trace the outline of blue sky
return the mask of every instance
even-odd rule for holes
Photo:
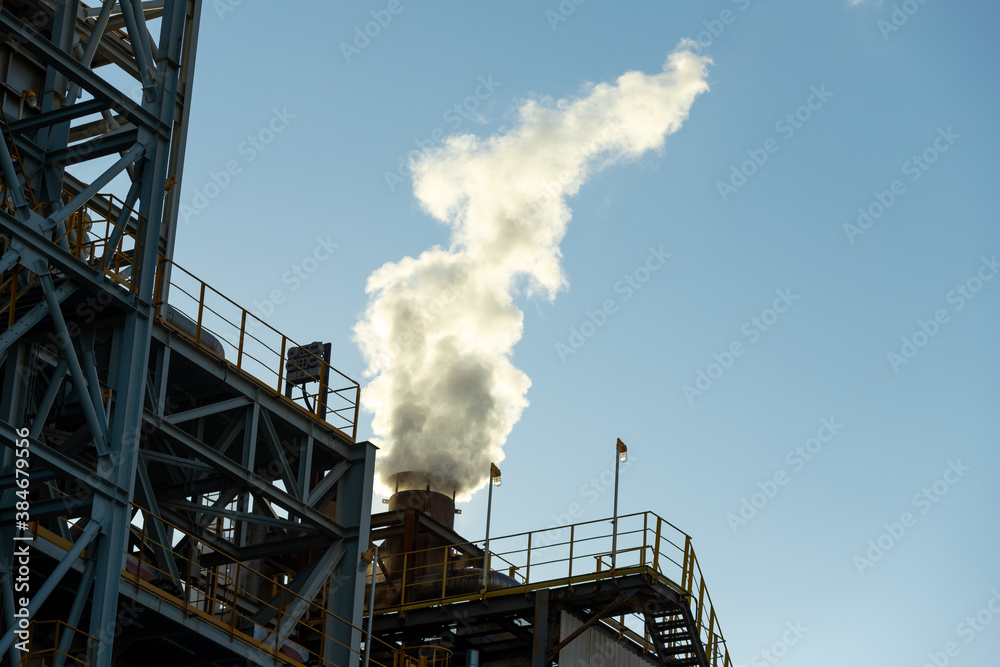
[[[401,157],[458,133],[486,138],[511,132],[524,99],[572,99],[633,69],[654,75],[683,38],[713,62],[689,116],[663,146],[593,174],[567,202],[574,214],[560,245],[566,286],[553,299],[519,294],[524,328],[509,360],[532,380],[526,407],[507,438],[493,513],[494,535],[554,527],[574,502],[588,521],[611,515],[612,495],[599,476],[612,467],[616,437],[628,442],[631,464],[622,475],[621,511],[655,511],[692,535],[731,650],[743,665],[925,664],[954,640],[949,665],[986,665],[1000,649],[1000,618],[971,632],[963,619],[987,607],[1000,583],[996,512],[1000,507],[998,433],[1000,289],[996,213],[997,5],[980,1],[881,2],[725,0],[661,2],[391,2],[270,4],[205,2],[184,179],[176,261],[240,303],[259,309],[276,289],[283,297],[267,321],[298,341],[331,340],[336,367],[362,381],[366,365],[351,332],[367,308],[366,280],[377,268],[449,242],[449,230],[420,207]],[[484,534],[485,492],[464,505],[457,527],[472,539]],[[779,660],[762,654],[785,636],[788,622],[809,629]],[[384,11],[392,18],[369,41],[342,48]],[[869,568],[858,561],[879,538],[892,547]],[[652,252],[671,255],[655,271],[642,272]],[[362,415],[361,437],[372,437],[371,414]],[[626,299],[625,278],[646,279]],[[744,498],[761,506],[739,517]],[[325,260],[302,266],[322,246]]]

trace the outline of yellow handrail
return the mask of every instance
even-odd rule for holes
[[[347,440],[355,442],[360,404],[360,384],[317,356],[306,351],[301,358],[321,368],[314,390],[305,391],[306,385],[289,382],[286,369],[288,349],[302,347],[264,321],[263,317],[244,308],[172,261],[161,256],[155,268],[154,303],[160,323],[192,341],[279,397],[290,401],[314,418],[334,428]],[[103,272],[112,282],[137,294],[141,269],[138,263],[139,239],[146,220],[114,194],[103,194],[91,200],[67,219],[64,231],[52,238],[89,266]],[[17,309],[19,299],[38,283],[36,275],[13,268],[0,276],[0,313],[11,327],[21,313]],[[192,321],[193,333],[168,320],[163,297],[169,291],[169,305]],[[6,236],[0,235],[4,252],[9,241]],[[64,192],[63,199],[70,202],[73,193]],[[102,302],[89,305],[98,310],[106,304]]]
[[[655,514],[643,512],[618,517],[616,569],[610,569],[612,536],[609,518],[500,537],[491,537],[489,558],[483,551],[483,541],[438,545],[401,554],[385,554],[375,576],[377,587],[384,592],[379,595],[374,613],[402,612],[412,609],[487,597],[524,593],[533,590],[646,572],[681,594],[688,602],[692,621],[700,642],[713,665],[731,666],[731,662],[690,536]],[[506,585],[480,590],[481,568],[484,562],[492,562],[491,576],[500,582],[507,575]]]
[[[91,667],[98,640],[92,636],[59,620],[48,620],[44,621],[32,620],[28,627],[29,632],[28,649],[17,663],[18,667],[27,667],[33,665],[53,664],[57,656],[64,656],[66,665],[73,667]],[[67,651],[60,651],[59,646],[64,634],[68,631],[74,634]],[[83,647],[73,648],[74,644],[84,644]],[[50,627],[54,630],[45,631]]]
[[[270,325],[260,316],[244,308],[171,260],[161,258],[158,278],[156,303],[158,319],[163,325],[200,346],[233,368],[254,380],[264,389],[295,404],[303,411],[334,428],[350,441],[355,441],[360,400],[360,384]],[[293,364],[300,368],[307,364],[314,364],[320,371],[315,390],[307,392],[304,385],[290,382],[287,377],[288,353],[292,347],[300,348],[300,360]],[[170,318],[166,310],[166,304],[190,320],[193,331],[184,328]],[[166,290],[169,295],[164,303],[163,295]],[[293,394],[296,389],[302,394],[297,397]],[[330,385],[325,384],[327,375],[330,379]]]
[[[200,622],[211,624],[225,631],[235,641],[276,656],[281,653],[280,662],[295,665],[314,664],[320,667],[338,667],[323,657],[328,641],[344,647],[359,661],[362,654],[360,646],[351,646],[325,633],[327,625],[355,629],[368,641],[367,632],[327,610],[329,587],[325,586],[316,599],[308,600],[275,579],[239,562],[228,560],[215,565],[202,565],[198,558],[209,552],[219,558],[220,553],[198,538],[165,520],[143,510],[145,520],[142,527],[130,525],[131,541],[125,552],[124,567],[121,574],[123,582],[183,611],[186,617],[196,616]],[[172,528],[180,539],[175,545],[187,543],[184,553],[176,546],[161,545],[146,529],[146,523],[156,520]],[[165,569],[156,564],[151,556],[158,551],[168,552],[172,555],[181,579],[176,579]],[[69,542],[32,522],[31,529],[35,537],[68,548]],[[399,649],[375,637],[369,640],[396,663]],[[255,612],[269,607],[275,621],[263,626],[252,621]],[[305,611],[297,621],[283,613],[294,600],[305,605]],[[268,582],[270,590],[257,594],[246,586],[250,580]],[[100,640],[81,634],[90,639],[89,649],[92,653]],[[375,667],[390,667],[374,658],[369,661]],[[76,526],[61,518],[71,532],[80,531]],[[47,646],[39,650],[53,656],[56,649]],[[89,662],[67,663],[73,667],[89,667]],[[318,645],[318,651],[308,647]],[[52,646],[58,647],[58,638]]]

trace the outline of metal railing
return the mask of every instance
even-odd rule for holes
[[[15,268],[0,276],[0,318],[5,318],[7,328],[13,326],[19,314],[16,309],[18,300],[37,284],[37,279],[27,271],[22,271],[20,267]],[[6,253],[7,241],[5,236],[0,241],[0,249]]]
[[[450,649],[437,645],[408,646],[404,645],[394,657],[393,667],[451,667],[453,653]]]
[[[160,323],[190,340],[269,391],[288,400],[318,420],[335,428],[349,441],[356,441],[361,385],[313,353],[303,351],[293,364],[300,366],[315,365],[319,371],[309,384],[288,382],[288,352],[300,345],[264,321],[261,316],[242,307],[179,265],[161,256],[156,269],[155,302],[157,319]],[[70,216],[62,233],[53,235],[53,241],[93,268],[102,271],[114,283],[133,293],[137,292],[141,268],[137,264],[138,242],[145,219],[112,194],[103,194]],[[34,306],[39,300],[24,301],[24,296],[39,284],[36,274],[16,267],[0,275],[0,321],[11,327],[26,309]],[[9,248],[9,237],[0,234],[0,257]],[[90,303],[91,310],[101,310],[107,302]],[[66,192],[63,199],[69,201],[73,194]]]
[[[377,595],[375,613],[402,612],[412,609],[581,583],[640,573],[648,573],[682,595],[688,603],[697,633],[712,666],[731,667],[731,661],[707,587],[689,535],[650,511],[618,517],[617,550],[612,554],[613,526],[610,518],[489,539],[491,551],[484,555],[482,542],[445,545],[399,554],[386,554],[380,560],[376,582]],[[648,649],[652,646],[643,618],[637,616],[629,623],[621,620],[620,625],[631,628],[636,639]],[[489,574],[483,586],[482,568],[484,560]],[[370,567],[367,581],[370,586],[373,571]]]
[[[351,646],[325,633],[328,626],[354,629],[381,654],[393,656],[390,664],[371,658],[369,663],[375,667],[402,667],[409,664],[400,650],[327,610],[326,604],[330,596],[336,594],[336,586],[327,581],[315,599],[307,600],[287,587],[288,573],[264,574],[239,562],[224,557],[207,543],[168,522],[143,511],[146,518],[142,526],[130,526],[131,537],[125,551],[122,585],[153,595],[163,602],[183,611],[185,618],[196,616],[198,620],[225,631],[230,640],[271,655],[273,665],[314,665],[318,667],[342,667],[322,657],[331,642],[352,653],[351,664],[360,662],[363,652],[360,646]],[[159,544],[145,526],[155,519],[174,532],[175,547]],[[35,536],[69,549],[70,542],[33,522],[29,526]],[[157,562],[157,553],[171,554],[178,574],[177,579]],[[100,640],[81,633],[88,640],[86,649],[92,656]],[[305,609],[296,620],[288,616],[287,611],[292,604]],[[82,531],[76,524],[61,519],[71,536]],[[218,564],[204,565],[199,561],[209,553]],[[272,619],[262,624],[253,619],[258,614],[270,615]],[[70,667],[87,667],[90,662],[67,662]],[[53,648],[45,647],[35,654],[53,655]],[[25,667],[39,663],[24,663]],[[58,647],[58,637],[53,645]]]
[[[138,233],[146,220],[111,193],[90,200],[67,219],[64,231],[52,235],[53,242],[66,248],[76,257],[93,268],[103,271],[110,280],[133,293],[137,292],[139,269],[135,262]],[[40,282],[35,274],[16,266],[0,276],[0,316],[6,319],[9,328],[23,312],[17,310],[19,300]],[[6,235],[0,235],[0,256],[8,250],[10,241]],[[107,302],[91,303],[92,310],[100,310]],[[63,198],[67,203],[72,197],[72,193],[64,192]],[[35,306],[36,300],[26,305]]]
[[[136,263],[138,243],[146,219],[113,194],[106,194],[87,201],[84,207],[70,216],[67,221],[65,233],[54,239],[56,243],[66,242],[71,252],[91,266],[102,270],[111,280],[134,293],[138,290],[139,268]]]
[[[125,550],[126,568],[121,576],[137,590],[141,588],[201,619],[225,629],[233,639],[271,654],[275,664],[296,663],[326,666],[334,664],[323,658],[325,648],[331,642],[347,649],[360,660],[362,651],[326,634],[327,623],[359,630],[367,639],[368,633],[326,610],[326,600],[335,593],[328,581],[314,600],[309,600],[287,588],[287,573],[264,574],[240,562],[230,560],[216,565],[208,566],[200,564],[201,556],[210,553],[219,558],[219,553],[200,539],[161,519],[182,538],[176,544],[186,546],[181,550],[158,543],[146,529],[147,520],[141,528],[132,525],[133,544]],[[182,578],[180,582],[173,580],[169,573],[154,563],[151,557],[158,551],[170,552]],[[293,605],[303,605],[305,610],[298,619],[288,617],[286,610]],[[262,612],[273,619],[262,625],[254,621],[254,617]],[[375,638],[372,643],[381,643],[380,650],[395,653],[395,648]],[[370,661],[377,667],[390,667],[375,660]]]
[[[160,296],[166,291],[168,295],[166,302],[157,297],[157,318],[166,326],[197,344],[233,368],[250,376],[266,389],[291,401],[304,411],[334,427],[351,441],[355,441],[360,400],[360,385],[318,356],[304,350],[294,363],[304,370],[307,365],[315,365],[319,370],[313,390],[306,391],[305,385],[288,382],[288,352],[302,346],[171,260],[161,259],[156,292]],[[188,322],[179,322],[168,308],[180,313]]]
[[[28,627],[29,634],[28,649],[17,663],[17,667],[47,667],[53,665],[61,655],[67,667],[88,667],[92,664],[97,643],[95,638],[59,620],[41,621],[32,620]],[[68,632],[73,636],[68,650],[60,650],[60,644]]]

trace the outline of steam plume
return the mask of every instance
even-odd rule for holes
[[[706,90],[707,59],[694,55],[683,42],[668,58],[662,72],[652,75],[631,71],[613,83],[589,84],[579,98],[554,101],[546,98],[522,103],[515,126],[504,134],[482,139],[472,135],[453,136],[413,165],[415,195],[425,211],[451,228],[450,248],[432,247],[418,257],[385,264],[369,277],[366,289],[371,301],[354,331],[372,378],[364,393],[363,406],[374,414],[373,429],[379,451],[379,491],[387,492],[385,478],[399,471],[420,470],[454,482],[462,498],[486,484],[490,462],[503,460],[502,445],[527,404],[528,377],[510,362],[513,347],[522,337],[522,313],[514,302],[515,295],[539,295],[550,300],[566,285],[559,247],[572,213],[564,199],[577,193],[589,174],[606,166],[662,147],[666,136],[679,129],[696,97]]]

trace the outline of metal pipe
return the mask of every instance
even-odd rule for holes
[[[363,663],[363,667],[369,667],[370,657],[372,648],[373,634],[374,610],[376,582],[376,578],[378,567],[378,545],[373,543],[372,578],[369,597],[368,635],[365,647],[365,651]]]

